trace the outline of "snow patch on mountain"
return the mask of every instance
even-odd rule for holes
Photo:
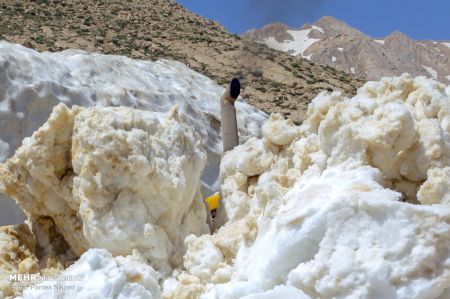
[[[438,74],[436,70],[431,67],[428,67],[424,65],[422,65],[424,69],[426,69],[428,73],[433,77],[431,78],[437,79]]]
[[[293,37],[293,40],[286,40],[280,43],[273,37],[264,38],[263,42],[270,47],[280,51],[289,52],[294,56],[300,55],[305,58],[304,53],[312,44],[320,40],[313,38],[309,37],[310,32],[314,29],[321,29],[317,27],[317,28],[306,29],[302,30],[290,30],[286,31]]]
[[[312,24],[312,29],[315,29],[322,33],[325,33],[323,29],[323,28],[313,25]]]

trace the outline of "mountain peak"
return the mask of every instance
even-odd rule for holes
[[[325,16],[324,16],[320,18],[320,19],[315,22],[315,24],[318,23],[345,23],[341,21],[332,16],[327,16],[329,15]]]
[[[402,32],[398,31],[394,31],[385,38],[386,40],[389,39],[403,39],[410,40],[410,39],[407,35]]]
[[[430,41],[416,41],[399,31],[395,31],[385,37],[377,38],[370,37],[332,16],[325,16],[311,24],[306,24],[301,27],[300,32],[280,31],[276,33],[265,32],[264,38],[253,38],[253,40],[261,42],[275,49],[284,51],[295,56],[305,58],[314,63],[325,65],[372,80],[376,80],[386,76],[396,76],[406,72],[414,76],[423,75],[437,79],[445,83],[450,82],[450,44]],[[274,37],[278,42],[277,44],[273,39]],[[292,39],[287,38],[292,34]]]
[[[323,28],[326,33],[327,31],[330,35],[334,36],[341,35],[363,35],[363,33],[356,29],[352,27],[346,23],[331,16],[324,16],[312,24],[315,26],[321,28]]]

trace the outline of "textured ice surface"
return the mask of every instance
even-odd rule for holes
[[[107,250],[101,249],[91,249],[81,256],[81,258],[73,265],[68,268],[61,277],[60,281],[51,280],[37,285],[34,289],[30,288],[24,291],[23,299],[55,299],[59,298],[72,299],[91,298],[114,299],[156,299],[161,298],[161,292],[158,283],[160,276],[152,267],[146,264],[145,259],[136,252],[131,255],[124,257],[120,256],[114,258]]]
[[[180,106],[178,111],[186,117],[186,121],[203,137],[208,156],[208,162],[202,180],[204,196],[215,193],[219,189],[218,176],[222,143],[220,135],[220,105],[219,101],[224,89],[208,78],[193,71],[183,64],[175,61],[162,60],[155,62],[135,60],[120,56],[104,55],[74,50],[69,50],[58,53],[39,53],[21,46],[0,41],[0,162],[13,155],[14,151],[20,146],[23,138],[28,137],[46,121],[55,105],[62,102],[69,106],[75,105],[86,106],[100,105],[105,106],[123,106],[157,112],[167,112],[176,104]],[[242,141],[251,136],[260,136],[260,126],[267,116],[251,106],[237,101],[238,122]],[[0,204],[0,213],[0,225],[20,222],[23,218],[18,209],[2,198]]]
[[[105,248],[115,255],[127,255],[137,248],[152,265],[163,273],[168,273],[172,267],[180,266],[184,248],[183,239],[190,234],[203,234],[209,232],[206,217],[206,209],[200,191],[200,178],[206,162],[206,155],[201,146],[201,137],[187,122],[175,107],[167,114],[143,111],[122,107],[101,107],[83,108],[76,106],[70,109],[62,103],[55,107],[48,121],[30,137],[26,138],[16,154],[0,167],[0,190],[15,199],[31,221],[35,222],[42,216],[50,216],[75,253],[79,255],[89,248]]]
[[[221,167],[223,206],[218,216],[221,226],[214,234],[187,238],[186,243],[188,249],[184,258],[185,271],[164,285],[165,293],[174,298],[240,298],[253,294],[254,298],[262,298],[271,292],[290,291],[295,288],[313,298],[447,298],[450,286],[450,211],[449,201],[450,131],[450,98],[444,85],[422,77],[414,79],[406,75],[399,78],[386,78],[378,82],[370,82],[360,89],[355,97],[348,99],[337,93],[319,95],[310,105],[307,119],[299,128],[275,115],[263,127],[264,139],[251,139],[224,156]]]

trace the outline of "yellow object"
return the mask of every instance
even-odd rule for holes
[[[205,199],[211,211],[212,210],[216,210],[219,204],[220,198],[220,193],[218,192]]]

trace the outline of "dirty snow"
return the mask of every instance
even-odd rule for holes
[[[155,62],[130,59],[122,56],[104,55],[74,50],[69,50],[57,53],[39,53],[34,50],[0,41],[0,163],[12,156],[14,152],[21,144],[23,139],[29,136],[46,121],[54,106],[61,102],[67,105],[91,106],[95,105],[108,106],[126,106],[150,111],[167,112],[175,105],[179,105],[181,113],[185,114],[188,122],[203,138],[208,157],[208,162],[202,180],[202,191],[206,197],[219,189],[218,177],[222,143],[220,135],[220,108],[219,101],[224,89],[208,78],[190,69],[185,65],[176,61],[160,60]],[[239,127],[242,141],[251,136],[260,136],[260,126],[267,116],[244,102],[238,100],[237,105]],[[23,221],[24,215],[11,201],[0,195],[0,225],[19,223]]]
[[[179,275],[164,292],[177,295],[173,298],[187,298],[193,294],[201,298],[239,298],[252,294],[263,294],[283,288],[286,292],[294,287],[312,298],[448,298],[450,285],[450,216],[448,175],[450,167],[450,95],[443,84],[423,77],[413,78],[406,75],[399,78],[385,78],[378,82],[368,82],[355,97],[348,99],[337,93],[321,93],[310,105],[306,121],[299,127],[274,115],[265,126],[263,139],[252,139],[225,155],[221,164],[223,204],[218,216],[222,226],[211,236],[194,237],[186,239],[188,249],[184,258],[186,271]],[[283,132],[290,132],[279,140]]]

